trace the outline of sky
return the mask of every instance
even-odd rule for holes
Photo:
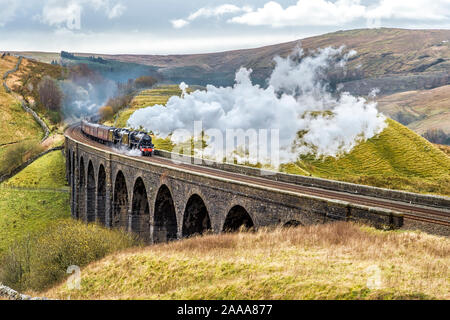
[[[194,0],[190,1],[170,0],[160,1],[150,0],[0,0],[0,50],[21,51],[41,51],[58,52],[62,50],[74,52],[104,53],[163,54],[204,53],[256,47],[296,40],[307,37],[342,30],[365,28],[391,27],[415,29],[450,29],[450,0],[277,0],[273,1],[261,0]]]

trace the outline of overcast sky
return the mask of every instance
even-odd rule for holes
[[[67,51],[101,53],[131,53],[154,54],[191,53],[211,52],[253,47],[289,41],[334,31],[359,28],[392,27],[421,29],[426,28],[450,29],[450,0],[278,0],[274,1],[248,0],[194,0],[190,1],[170,0],[160,1],[150,0],[0,0],[0,50]]]

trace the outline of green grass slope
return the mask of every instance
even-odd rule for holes
[[[52,121],[45,117],[49,114],[39,106],[37,89],[39,81],[43,76],[48,75],[55,77],[61,74],[61,68],[34,61],[23,59],[18,71],[9,75],[6,80],[7,84],[15,94],[10,94],[6,92],[4,87],[0,84],[0,122],[2,126],[0,133],[0,176],[9,172],[13,169],[33,156],[44,150],[61,144],[62,140],[62,132],[57,125],[52,125]],[[16,96],[20,96],[29,103],[49,127],[51,131],[50,137],[43,143],[41,143],[44,133],[40,126],[31,115],[23,110]],[[11,56],[7,56],[0,60],[0,74],[2,77],[5,72],[14,68],[17,63],[18,58]]]
[[[81,221],[76,221],[70,218],[70,193],[66,185],[65,174],[65,159],[60,151],[53,151],[39,159],[0,186],[0,281],[16,290],[22,291],[29,290],[42,290],[51,286],[67,276],[66,270],[71,265],[82,266],[99,259],[115,251],[140,244],[133,235],[120,230],[110,230],[95,224],[87,224]]]
[[[43,136],[42,130],[30,114],[26,113],[22,108],[20,102],[10,94],[6,92],[4,86],[0,83],[0,122],[2,127],[0,131],[0,176],[10,171],[13,166],[20,165],[23,159],[24,154],[20,156],[15,156],[18,152],[33,153]],[[17,58],[9,56],[0,60],[0,77],[7,71],[13,69],[17,62]],[[19,149],[23,151],[15,151]]]
[[[49,188],[54,189],[67,188],[67,182],[65,178],[65,160],[61,151],[53,151],[38,159],[13,177],[3,183],[4,186],[9,187],[43,188]]]
[[[0,84],[0,122],[2,125],[2,129],[0,132],[0,145],[27,139],[42,138],[43,134],[38,124],[33,120],[32,116],[25,112],[21,107],[20,102],[10,94],[6,92],[4,87]],[[2,78],[6,71],[13,69],[16,64],[18,59],[9,55],[3,59],[0,59],[0,75]]]
[[[71,195],[67,192],[60,192],[40,190],[28,190],[0,187],[0,256],[9,245],[18,241],[26,235],[44,228],[49,224],[58,219],[64,218],[68,218],[70,214],[69,199]]]
[[[382,133],[355,147],[351,152],[338,158],[328,158],[324,160],[318,160],[311,157],[305,157],[295,164],[315,176],[332,179],[389,188],[446,195],[450,195],[450,158],[435,146],[404,126],[393,120],[388,119],[388,126]]]
[[[65,283],[39,294],[50,298],[65,299],[70,295],[72,299],[292,299],[427,299],[431,298],[448,299],[450,290],[449,283],[445,281],[449,276],[450,240],[443,238],[419,233],[391,231],[386,232],[343,222],[339,223],[286,229],[262,230],[255,233],[241,233],[203,236],[110,255],[102,260],[91,264],[82,270],[81,290],[69,290]]]
[[[69,204],[70,194],[66,188],[65,171],[65,161],[60,151],[54,151],[40,158],[16,175],[0,185],[0,234],[0,256],[5,249],[11,244],[30,233],[40,230],[45,227],[50,223],[58,219],[70,217],[70,209]],[[46,189],[56,189],[51,191]]]

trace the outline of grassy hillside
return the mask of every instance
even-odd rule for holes
[[[119,230],[110,230],[94,224],[87,225],[83,222],[70,219],[70,193],[66,186],[65,173],[65,161],[61,151],[54,151],[40,158],[18,174],[4,183],[0,187],[0,255],[0,282],[20,291],[29,289],[40,290],[48,287],[66,276],[66,270],[71,265],[83,266],[118,250],[139,244],[132,235]]]
[[[13,97],[12,95],[5,92],[5,88],[1,84],[0,89],[0,123],[2,123],[2,129],[0,132],[0,143],[1,145],[22,140],[34,138],[42,138],[43,134],[41,129],[37,123],[33,120],[32,116],[25,112],[22,108],[18,100]],[[3,76],[6,71],[13,69],[16,64],[18,59],[12,56],[8,56],[3,59],[0,59],[0,75]]]
[[[330,46],[338,47],[344,45],[357,51],[358,55],[350,62],[349,67],[356,71],[364,78],[371,78],[389,74],[397,75],[402,74],[429,72],[446,72],[450,65],[450,43],[443,42],[450,38],[450,30],[415,30],[384,28],[377,29],[364,29],[341,31],[308,38],[301,40],[301,46],[307,50]],[[168,79],[175,81],[183,79],[203,85],[207,83],[226,85],[232,84],[235,71],[242,66],[249,67],[254,70],[253,79],[261,83],[270,73],[273,57],[277,55],[286,56],[298,45],[300,41],[295,41],[258,48],[205,54],[169,55],[99,55],[104,58],[127,62],[139,63],[162,68],[160,72]],[[92,54],[79,54],[86,57]]]
[[[20,103],[13,95],[6,92],[4,87],[0,84],[0,122],[2,125],[2,130],[0,130],[0,175],[8,171],[11,164],[8,160],[9,156],[19,144],[25,150],[31,150],[42,139],[43,135],[42,129],[34,120],[32,116],[23,110]],[[14,68],[18,59],[12,56],[8,56],[0,60],[0,74],[2,77],[5,72]]]
[[[58,61],[60,58],[60,53],[47,52],[29,51],[25,51],[23,52],[13,52],[11,53],[19,54],[25,57],[33,59],[49,64],[54,60]]]
[[[60,151],[54,151],[40,158],[34,162],[15,176],[0,185],[0,231],[0,254],[12,243],[32,232],[39,230],[56,219],[67,218],[70,216],[70,210],[69,203],[70,195],[66,187],[65,172],[65,160]],[[53,191],[45,190],[46,189],[54,189]]]
[[[40,188],[50,188],[55,189],[64,188],[68,185],[65,176],[65,159],[61,151],[53,151],[41,157],[13,177],[3,183],[3,186],[8,187]]]
[[[421,135],[429,129],[441,129],[450,136],[450,85],[428,90],[409,91],[381,97],[378,99],[378,107],[380,111],[392,118],[400,122]]]
[[[44,76],[48,76],[54,79],[62,80],[67,77],[68,71],[60,66],[27,59],[23,59],[18,71],[8,76],[7,81],[8,86],[16,93],[23,97],[28,104],[35,110],[53,132],[57,130],[56,124],[61,120],[59,112],[55,111],[51,111],[44,107],[40,101],[38,89],[39,88],[39,84]]]
[[[0,234],[0,256],[8,246],[16,242],[26,235],[44,228],[50,223],[58,219],[70,217],[69,199],[70,197],[69,192],[62,192],[39,190],[28,190],[0,187],[0,228],[2,231]]]
[[[412,191],[450,195],[450,157],[435,146],[402,125],[388,118],[388,127],[379,135],[357,146],[349,153],[337,159],[330,157],[324,160],[318,160],[311,157],[305,157],[295,165],[315,176],[382,187]]]
[[[111,255],[82,269],[81,290],[71,291],[63,284],[40,294],[48,297],[66,299],[69,295],[74,299],[315,299],[448,299],[450,290],[448,281],[449,273],[450,241],[445,238],[410,232],[384,232],[348,223],[331,224],[248,233],[213,235],[192,238]]]
[[[446,156],[450,156],[450,146],[444,145],[435,144],[436,147],[446,154],[448,155]]]

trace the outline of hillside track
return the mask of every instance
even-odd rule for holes
[[[372,197],[345,192],[300,185],[277,181],[267,179],[263,177],[255,177],[221,170],[204,166],[191,164],[157,156],[150,157],[136,156],[135,158],[146,162],[158,164],[177,169],[187,170],[191,172],[207,175],[213,177],[222,178],[263,187],[266,187],[305,195],[309,195],[334,200],[344,201],[355,204],[377,208],[388,209],[403,215],[404,219],[422,223],[431,224],[442,227],[446,229],[443,233],[450,236],[450,208],[439,208],[412,204],[404,202]],[[78,126],[73,126],[66,130],[66,135],[79,142],[119,155],[124,155],[115,148],[97,142],[90,139],[83,134]]]

